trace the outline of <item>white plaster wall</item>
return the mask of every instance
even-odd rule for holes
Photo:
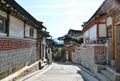
[[[45,59],[46,54],[45,56],[46,52],[46,38],[44,36],[41,42],[41,44],[45,45],[44,46],[44,50],[42,50],[44,53],[43,52],[44,56],[43,58]]]
[[[90,28],[90,40],[96,40],[97,38],[97,26],[96,25],[92,25],[94,26]]]
[[[37,38],[37,29],[34,29],[34,38]]]
[[[42,44],[46,45],[46,39],[47,38],[43,37]]]
[[[23,22],[20,20],[12,16],[10,16],[10,26],[9,30],[10,34],[9,32],[10,37],[14,37],[23,38],[24,36],[24,22]]]
[[[107,26],[112,25],[112,17],[108,17],[107,20]]]
[[[106,37],[106,24],[99,24],[99,37]]]
[[[26,24],[25,27],[25,36],[29,37],[30,33],[29,35],[30,31],[29,28],[30,30],[30,26]]]
[[[25,26],[25,36],[30,37],[30,28],[33,28],[33,27],[27,24]],[[37,29],[34,28],[34,32],[33,38],[37,38]]]
[[[7,18],[7,13],[3,11],[0,10],[0,16]]]

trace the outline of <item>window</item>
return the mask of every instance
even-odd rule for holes
[[[5,19],[1,18],[0,19],[0,32],[4,33],[5,31]]]
[[[33,37],[34,35],[34,29],[32,28],[30,28],[30,37]]]

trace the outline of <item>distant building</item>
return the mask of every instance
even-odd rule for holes
[[[82,32],[79,30],[70,29],[67,34],[62,37],[57,38],[60,40],[63,40],[64,41],[64,45],[67,49],[66,54],[66,60],[71,61],[73,61],[73,53],[76,47],[78,47],[80,44],[75,41],[75,38],[79,36],[82,36]]]

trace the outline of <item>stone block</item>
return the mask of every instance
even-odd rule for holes
[[[115,74],[114,81],[120,81],[120,74]]]

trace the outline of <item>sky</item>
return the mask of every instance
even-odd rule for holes
[[[82,23],[88,21],[92,15],[93,15],[103,2],[105,0],[17,0],[15,1],[19,4],[35,18],[39,21],[43,22],[43,24],[47,29],[48,32],[50,32],[50,34],[53,38],[57,38],[65,35],[70,30],[68,29],[82,30],[82,29],[81,25],[84,24]]]

